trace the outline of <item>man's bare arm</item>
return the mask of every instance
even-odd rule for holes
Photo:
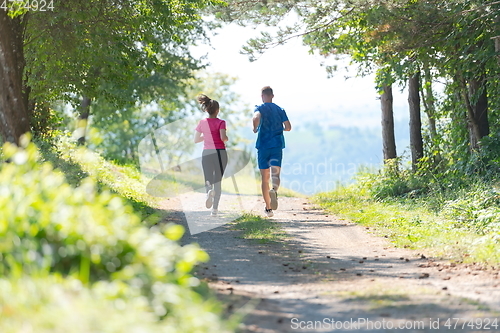
[[[253,132],[256,133],[257,133],[259,124],[260,124],[261,115],[260,112],[256,111],[258,112],[254,112],[253,121]]]
[[[286,120],[288,121],[283,122],[284,127],[284,131],[291,131],[292,128],[291,125],[290,121]]]

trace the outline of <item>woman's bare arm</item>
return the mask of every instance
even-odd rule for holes
[[[227,142],[228,140],[227,134],[226,133],[226,129],[220,129],[220,135],[221,139],[223,142]]]
[[[194,140],[195,143],[198,143],[203,141],[204,139],[203,135],[201,135],[203,134],[197,131],[195,131]]]

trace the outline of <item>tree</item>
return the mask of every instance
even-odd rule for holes
[[[11,18],[5,10],[0,9],[0,116],[0,133],[4,141],[12,142],[17,144],[21,135],[29,131],[29,119],[27,109],[27,93],[23,89],[23,74],[24,68],[23,43],[23,34],[26,24],[26,17],[21,17]]]
[[[203,116],[196,98],[200,93],[204,93],[214,99],[218,100],[221,106],[221,117],[228,122],[228,128],[236,128],[242,126],[240,117],[243,110],[249,108],[240,104],[240,97],[230,89],[237,80],[222,73],[212,73],[204,71],[197,71],[194,78],[185,80],[183,93],[177,93],[175,100],[166,94],[164,98],[158,97],[151,103],[146,103],[123,107],[119,109],[105,101],[97,100],[94,105],[97,110],[90,118],[90,128],[95,133],[96,140],[89,143],[90,147],[97,149],[104,157],[123,163],[139,163],[137,149],[141,140],[165,125],[184,118],[193,118],[195,125],[185,132],[191,133],[196,125],[196,120]],[[236,145],[240,139],[236,137],[236,133],[232,131],[230,145]],[[192,145],[192,136],[180,138],[190,144],[178,143],[187,146]],[[169,156],[169,160],[180,157]],[[162,142],[156,142],[157,148]],[[175,151],[170,152],[175,155]],[[176,122],[180,124],[184,122]]]
[[[1,10],[2,24],[2,50],[7,48],[6,54],[18,55],[10,63],[2,61],[2,66],[17,69],[11,73],[16,86],[9,92],[1,90],[2,100],[26,101],[31,98],[35,103],[25,103],[17,107],[3,108],[2,113],[6,119],[2,124],[2,133],[14,133],[10,136],[3,136],[7,140],[15,142],[21,133],[30,129],[19,125],[25,119],[29,122],[28,104],[34,105],[38,102],[59,99],[64,99],[83,106],[83,119],[88,112],[87,105],[97,98],[105,99],[117,105],[131,103],[143,97],[139,88],[129,86],[138,78],[147,79],[159,72],[171,75],[173,83],[180,77],[189,76],[189,72],[198,67],[198,62],[189,55],[188,46],[204,36],[199,11],[210,4],[220,3],[218,0],[115,1],[93,0],[89,1],[71,0],[54,0],[54,11],[30,11],[13,8],[21,2],[10,3],[8,10]],[[18,82],[23,82],[25,86],[19,86]],[[14,131],[18,126],[22,130]]]
[[[394,130],[393,104],[392,85],[387,85],[383,87],[383,92],[381,96],[382,122],[382,132],[383,150],[384,162],[397,157]]]
[[[410,145],[412,161],[412,167],[415,172],[418,168],[418,164],[420,160],[423,156],[423,143],[421,127],[421,113],[420,90],[420,72],[417,72],[410,77],[408,86],[409,94],[408,99],[410,115]]]
[[[449,140],[451,135],[461,135],[464,125],[469,132],[468,145],[471,149],[462,156],[467,159],[467,154],[481,149],[480,142],[491,130],[492,121],[488,112],[492,105],[500,106],[500,99],[494,87],[499,87],[498,73],[500,68],[493,38],[500,34],[498,2],[478,0],[470,1],[426,1],[398,0],[390,2],[361,0],[295,1],[279,0],[262,2],[230,0],[230,8],[222,10],[220,16],[242,22],[275,23],[293,11],[298,15],[298,22],[278,29],[274,33],[266,32],[248,42],[243,50],[253,57],[268,48],[281,44],[294,37],[301,37],[306,45],[326,57],[348,55],[353,62],[359,65],[359,74],[371,73],[380,68],[389,73],[395,83],[411,86],[410,110],[412,120],[411,133],[414,165],[424,153],[419,115],[420,103],[424,104],[429,120],[430,136],[432,141],[429,145],[432,156],[443,156],[438,149],[447,150],[446,154],[451,161],[459,146],[454,145],[460,140]],[[444,82],[447,94],[437,103],[431,86],[437,81]],[[422,69],[425,76],[424,84],[414,75]],[[455,120],[465,116],[467,126],[461,121],[447,122],[450,117]],[[447,100],[454,101],[452,110],[442,109],[448,105]],[[422,100],[419,96],[420,91],[426,96]],[[376,84],[380,87],[387,87],[387,84]],[[462,96],[458,101],[455,96]]]

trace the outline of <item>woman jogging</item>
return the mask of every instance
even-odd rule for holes
[[[225,142],[229,140],[226,133],[226,124],[225,120],[217,118],[219,111],[219,103],[203,94],[197,97],[203,111],[208,113],[208,117],[204,119],[200,120],[195,130],[195,143],[204,141],[204,147],[202,155],[202,164],[204,175],[206,191],[207,195],[206,200],[206,208],[212,208],[211,216],[217,216],[218,212],[218,207],[221,195],[221,182],[228,160],[225,148]]]

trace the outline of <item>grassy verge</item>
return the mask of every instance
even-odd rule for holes
[[[104,190],[108,190],[119,195],[133,207],[135,212],[140,215],[142,220],[148,225],[153,225],[162,220],[165,216],[165,212],[160,209],[160,198],[149,195],[145,190],[146,186],[150,180],[142,174],[133,166],[125,166],[116,164],[111,161],[106,160],[96,153],[83,147],[79,147],[65,139],[63,139],[52,146],[46,142],[37,142],[39,149],[44,161],[48,161],[58,170],[64,173],[66,179],[69,184],[75,187],[79,186],[83,179],[90,177],[96,181],[100,191]],[[173,184],[167,183],[165,185],[173,186]]]
[[[356,186],[346,187],[335,191],[316,195],[312,200],[322,207],[338,215],[375,230],[377,234],[389,238],[396,246],[424,250],[431,255],[448,258],[461,262],[480,262],[495,265],[500,264],[500,247],[498,243],[498,234],[494,232],[484,233],[478,233],[471,229],[459,224],[458,220],[446,217],[443,211],[433,212],[424,204],[416,200],[400,201],[394,200],[378,201],[374,199],[362,188]]]
[[[278,223],[272,221],[253,214],[245,214],[231,223],[233,230],[239,230],[243,232],[241,237],[245,239],[251,239],[255,240],[259,243],[268,243],[282,241],[286,235]]]

